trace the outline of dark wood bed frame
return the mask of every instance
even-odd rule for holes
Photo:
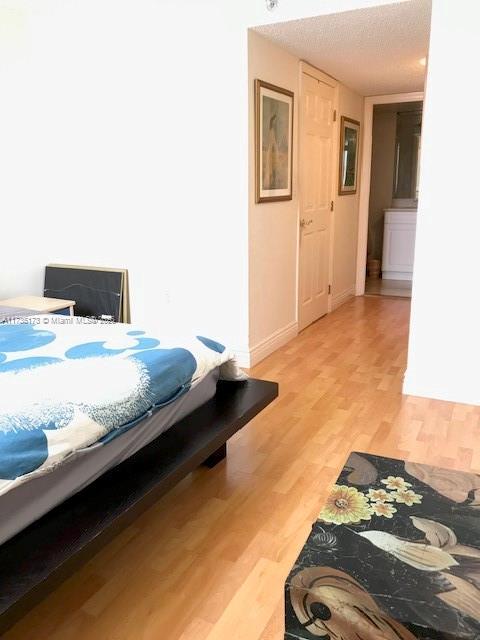
[[[251,378],[241,383],[219,381],[216,396],[187,416],[127,460],[103,475],[87,487],[67,500],[11,539],[0,546],[0,635],[47,595],[113,537],[181,479],[203,463],[211,467],[226,457],[226,441],[278,396],[278,387],[276,383]]]

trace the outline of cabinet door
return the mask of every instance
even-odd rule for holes
[[[402,279],[401,274],[405,275],[405,279],[411,279],[413,271],[415,240],[416,225],[411,223],[386,223],[384,230],[383,257],[382,271],[384,278],[398,279]]]

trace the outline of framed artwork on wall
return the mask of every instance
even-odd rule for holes
[[[356,194],[357,189],[358,165],[360,132],[360,122],[343,116],[341,117],[340,138],[340,149],[339,184],[338,195]]]
[[[255,83],[255,162],[256,184],[256,203],[279,201],[292,199],[293,155],[293,125],[294,93],[257,79]]]

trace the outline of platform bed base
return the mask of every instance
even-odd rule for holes
[[[203,463],[212,468],[226,457],[226,441],[276,398],[278,391],[277,383],[253,379],[240,383],[219,382],[215,397],[179,422],[144,448],[57,507],[0,547],[0,635],[67,578],[103,546],[185,476]]]

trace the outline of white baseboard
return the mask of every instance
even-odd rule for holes
[[[478,406],[480,403],[480,393],[476,376],[469,376],[468,379],[461,380],[458,376],[452,379],[433,380],[431,375],[425,376],[425,380],[420,380],[407,369],[404,377],[403,390],[403,394],[452,402]]]
[[[382,280],[397,280],[412,281],[413,277],[413,273],[411,272],[388,271],[382,271]]]
[[[240,367],[245,368],[253,367],[269,355],[287,343],[298,335],[298,323],[295,321],[276,331],[269,336],[258,343],[248,351],[242,350],[235,351],[236,358]]]
[[[331,311],[335,310],[351,298],[355,296],[355,285],[353,285],[341,293],[336,295],[332,296]]]

